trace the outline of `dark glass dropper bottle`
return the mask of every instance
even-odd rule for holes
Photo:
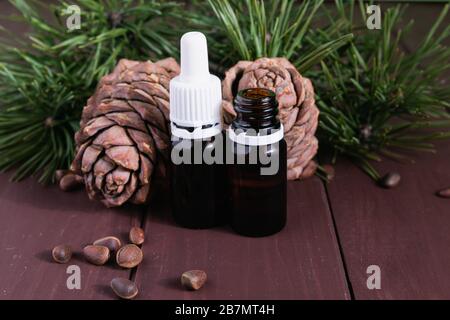
[[[176,223],[184,227],[197,229],[212,227],[222,223],[223,219],[225,171],[222,159],[216,159],[222,155],[223,137],[221,122],[221,83],[219,78],[209,73],[206,36],[199,32],[188,32],[181,37],[181,74],[170,81],[170,113],[172,140],[171,165],[171,193],[172,215]],[[207,153],[215,160],[209,163],[204,157]]]
[[[228,132],[228,136],[233,142],[234,165],[228,166],[228,175],[230,182],[231,206],[231,224],[233,229],[240,234],[254,237],[271,235],[282,230],[286,223],[286,189],[287,185],[286,160],[287,147],[283,135],[283,128],[278,117],[278,105],[275,93],[269,90],[257,88],[240,91],[235,99],[234,104],[237,115]],[[250,160],[256,155],[256,163]]]

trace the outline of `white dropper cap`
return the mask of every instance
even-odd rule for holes
[[[188,32],[182,36],[180,43],[181,47],[181,74],[170,81],[170,118],[172,125],[172,134],[182,138],[206,138],[218,134],[221,130],[221,104],[222,100],[221,87],[221,83],[219,78],[209,73],[207,44],[206,37],[201,32]],[[192,132],[180,129],[180,126],[184,127],[197,128]],[[209,126],[205,129],[202,129],[203,126]]]

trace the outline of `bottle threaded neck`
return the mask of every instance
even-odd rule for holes
[[[278,116],[278,104],[275,93],[269,89],[257,88],[250,88],[239,91],[234,101],[234,108],[237,114],[236,119],[232,122],[232,127],[236,129],[253,129],[257,130],[266,129],[276,129],[280,128],[280,122]]]

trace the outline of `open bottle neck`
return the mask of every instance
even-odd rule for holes
[[[283,127],[278,116],[278,104],[275,93],[271,90],[259,88],[252,88],[240,91],[234,101],[234,108],[237,115],[229,130],[229,136],[231,140],[238,143],[248,145],[265,145],[275,143],[283,139],[284,135]]]
[[[233,121],[232,126],[235,129],[240,129],[244,130],[251,129],[258,131],[263,130],[267,132],[275,131],[280,128],[280,122],[278,116],[278,104],[275,93],[271,90],[259,88],[252,89],[247,89],[240,91],[234,101],[234,108],[237,115],[235,120]]]

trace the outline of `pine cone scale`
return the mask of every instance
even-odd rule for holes
[[[162,130],[168,130],[167,123],[168,119],[161,110],[148,103],[140,101],[129,101],[130,104],[134,111],[140,115],[141,119],[145,119],[153,125],[157,127]]]
[[[155,127],[148,127],[152,137],[153,137],[156,146],[158,150],[162,151],[164,153],[170,148],[169,143],[170,139],[169,135],[160,130]]]
[[[100,132],[94,140],[93,143],[95,145],[105,147],[103,148],[108,148],[115,145],[128,146],[132,146],[133,142],[128,136],[124,128],[117,125],[115,125],[105,130]]]
[[[129,104],[127,101],[121,100],[115,100],[105,99],[100,103],[98,107],[92,115],[96,117],[102,115],[107,114],[113,112],[128,112],[133,111],[133,109]]]
[[[147,129],[144,122],[140,116],[134,112],[112,112],[114,113],[110,113],[106,114],[106,116],[109,120],[113,121],[118,125],[122,127],[128,127],[143,131],[143,132],[147,132]]]
[[[153,169],[153,165],[151,161],[146,157],[144,155],[140,155],[141,169],[139,175],[139,180],[143,186],[150,183],[150,178],[151,172]]]
[[[139,170],[139,155],[134,146],[127,146],[117,145],[112,147],[111,147],[106,150],[106,155],[117,165],[133,171]]]
[[[109,159],[108,161],[103,157],[99,159],[98,159],[95,164],[94,167],[94,175],[97,177],[102,177],[104,176],[113,170],[115,167],[114,163],[112,163]]]
[[[85,141],[98,132],[104,129],[111,127],[114,123],[114,122],[106,117],[99,117],[89,121],[85,127],[77,133],[76,139],[81,143]]]
[[[128,133],[133,141],[135,142],[136,146],[140,152],[144,154],[149,158],[152,163],[156,163],[156,156],[154,140],[147,134],[140,131],[135,130],[131,129],[127,129]]]
[[[133,85],[136,89],[135,91],[150,101],[151,101],[155,98],[158,97],[167,101],[169,101],[169,92],[160,84],[156,83],[152,86],[150,87],[147,82],[139,82]]]
[[[103,149],[97,146],[93,145],[87,147],[83,155],[81,169],[83,173],[86,173],[90,171],[97,158],[103,150]]]

